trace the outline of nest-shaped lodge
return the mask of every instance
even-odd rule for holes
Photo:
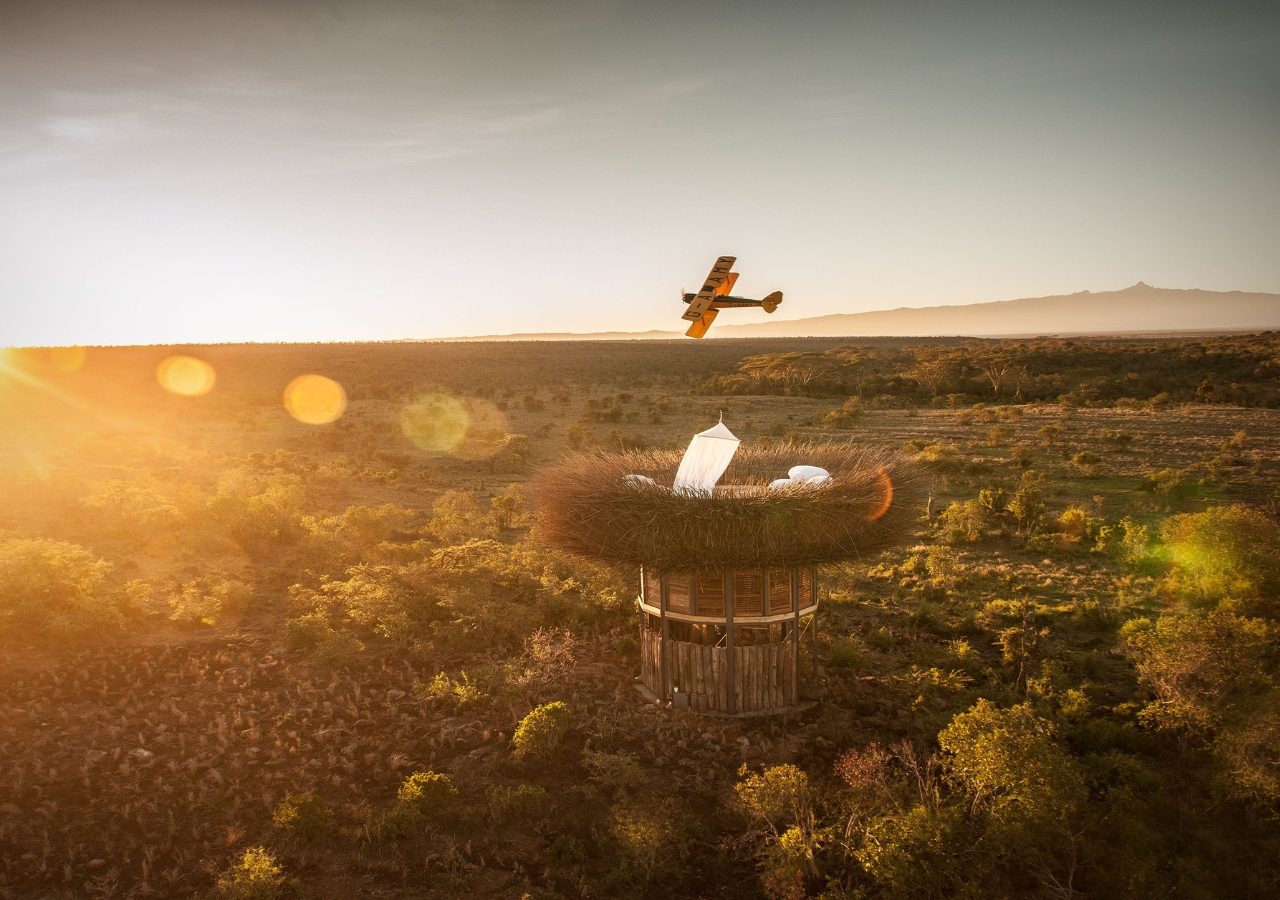
[[[924,511],[921,473],[900,454],[883,448],[833,443],[789,443],[737,449],[715,488],[693,490],[669,488],[692,453],[663,452],[579,453],[540,473],[533,485],[539,539],[564,551],[597,560],[640,567],[641,657],[640,689],[653,699],[711,714],[747,715],[783,712],[802,705],[817,673],[817,565],[861,559],[900,540]],[[779,486],[779,477],[798,463],[822,468],[831,478]]]

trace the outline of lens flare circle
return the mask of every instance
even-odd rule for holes
[[[179,396],[198,397],[207,394],[214,386],[217,377],[214,368],[203,360],[188,355],[173,355],[162,360],[156,370],[157,379],[162,388]]]
[[[472,461],[490,458],[506,446],[509,439],[508,422],[504,414],[492,402],[476,397],[459,398],[443,393],[430,393],[419,396],[401,411],[401,429],[407,439],[419,449],[437,455],[448,455],[458,459]]]
[[[445,454],[450,453],[464,441],[470,426],[470,416],[465,405],[457,399],[446,394],[432,393],[421,396],[406,406],[401,413],[400,422],[402,431],[408,440],[420,449],[432,453]]]
[[[87,355],[85,348],[76,346],[70,347],[55,347],[49,349],[49,360],[52,367],[59,371],[67,373],[73,373],[80,370],[83,366]]]
[[[452,450],[452,455],[457,458],[472,461],[487,459],[495,455],[506,446],[509,438],[508,418],[492,402],[479,398],[467,397],[462,401],[468,415],[469,425],[463,440]]]
[[[876,521],[883,517],[889,510],[893,504],[894,490],[893,481],[887,472],[882,468],[877,471],[878,481],[882,491],[879,504],[867,516],[868,521]]]
[[[317,425],[329,424],[337,420],[344,413],[347,403],[346,392],[338,382],[318,374],[304,374],[292,380],[282,393],[284,406],[291,416],[301,423]]]

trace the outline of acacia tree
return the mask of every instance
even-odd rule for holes
[[[955,374],[958,368],[955,360],[948,356],[937,355],[933,357],[920,360],[908,375],[929,389],[932,397],[936,398],[939,394],[941,386]]]

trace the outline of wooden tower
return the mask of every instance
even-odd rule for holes
[[[547,543],[572,554],[639,568],[640,672],[637,687],[651,700],[712,715],[749,716],[794,711],[811,697],[818,677],[818,565],[853,559],[893,543],[909,529],[920,488],[915,470],[902,456],[882,449],[840,444],[788,444],[739,450],[724,475],[726,482],[696,493],[662,486],[675,477],[682,458],[676,453],[583,453],[540,473],[533,484],[538,510],[537,535]],[[775,475],[799,463],[823,466],[831,475],[822,485],[779,486]]]
[[[640,640],[641,665],[640,688],[651,699],[664,699],[699,712],[744,715],[780,712],[800,705],[816,675],[818,655],[816,646],[817,566],[782,568],[723,567],[662,573],[642,567],[639,606],[641,617]]]

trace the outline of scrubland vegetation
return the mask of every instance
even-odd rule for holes
[[[227,898],[402,896],[1015,897],[1268,897],[1280,894],[1280,386],[1280,337],[1273,334],[1172,340],[910,341],[735,341],[611,344],[410,344],[90,349],[79,371],[60,371],[42,351],[7,352],[0,369],[0,897],[200,896]],[[636,573],[569,559],[539,544],[524,484],[572,447],[680,448],[720,412],[744,442],[832,436],[905,450],[928,471],[933,489],[905,546],[822,572],[820,702],[790,719],[714,719],[644,705],[636,691]],[[279,394],[294,376],[312,371],[338,381],[350,402],[336,423],[304,426],[285,413]],[[155,382],[156,365],[173,351],[200,356],[218,372],[215,389],[200,398],[168,395]]]

